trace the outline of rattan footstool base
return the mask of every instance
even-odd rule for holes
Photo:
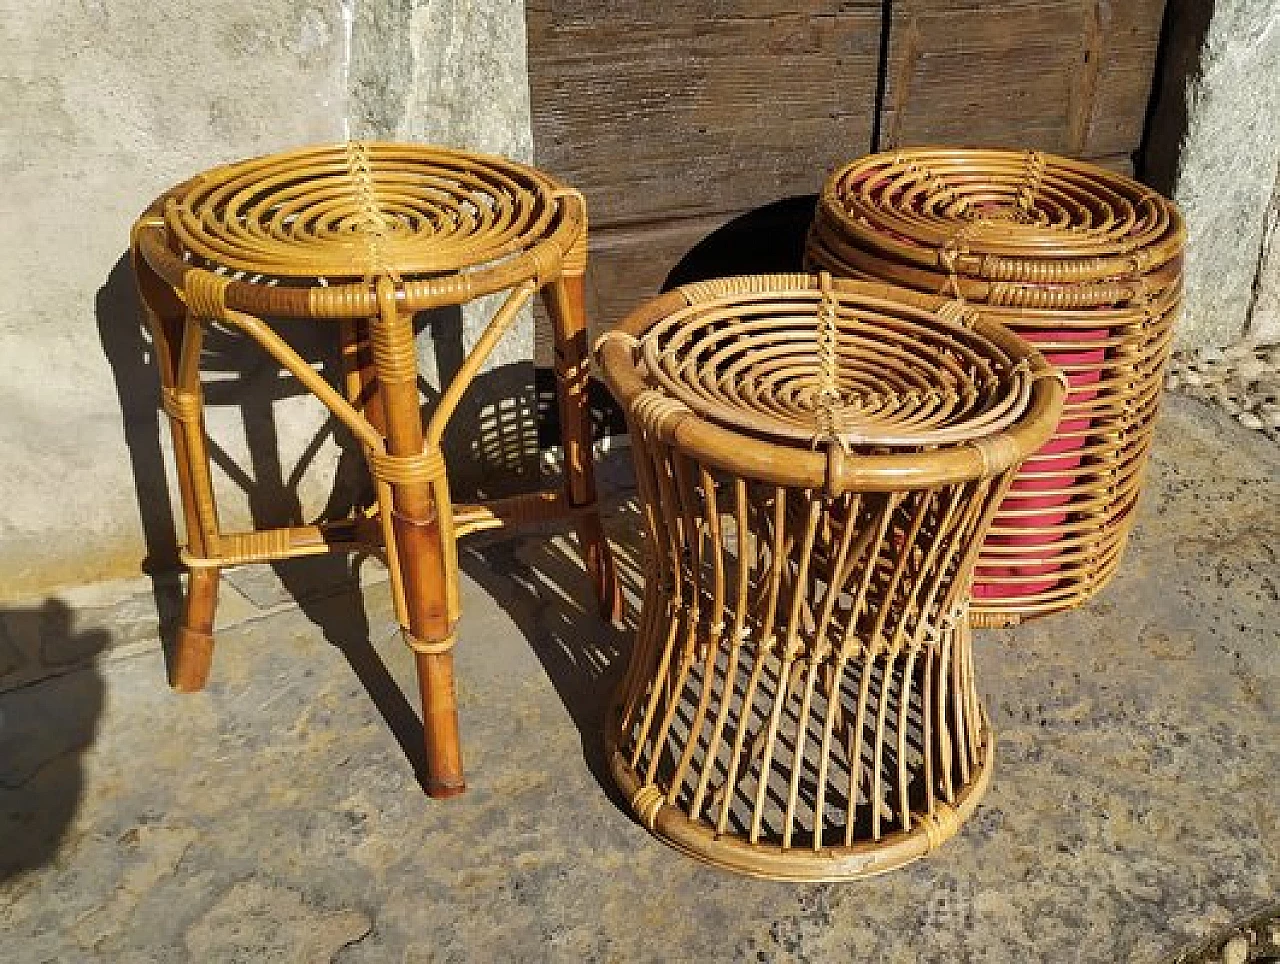
[[[967,784],[958,791],[954,805],[947,808],[945,820],[938,817],[909,831],[886,834],[879,842],[801,851],[776,845],[749,845],[736,834],[718,835],[704,824],[690,820],[681,810],[664,802],[661,793],[651,784],[645,784],[610,735],[605,742],[612,778],[627,800],[635,817],[656,837],[688,856],[727,871],[755,878],[803,883],[837,882],[876,876],[902,867],[928,855],[960,830],[986,794],[994,771],[996,742],[983,709],[978,761]],[[620,707],[611,705],[606,722],[606,734],[616,734]]]

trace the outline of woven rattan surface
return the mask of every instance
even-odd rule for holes
[[[139,223],[139,244],[159,275],[179,287],[190,268],[207,269],[223,280],[225,304],[238,310],[312,317],[364,317],[377,309],[369,280],[381,275],[398,281],[398,298],[412,310],[461,303],[533,279],[543,284],[558,275],[563,261],[572,274],[585,270],[585,206],[580,195],[536,169],[500,157],[423,145],[353,142],[255,158],[214,168],[162,195]]]
[[[942,325],[925,310],[882,299],[847,299],[835,293],[800,289],[745,302],[735,294],[698,302],[660,321],[643,336],[641,349],[646,368],[668,395],[714,421],[764,437],[810,443],[834,440],[845,446],[920,446],[961,442],[1006,428],[1023,412],[1030,392],[1026,359],[1016,360],[978,332],[957,323]]]
[[[177,689],[200,689],[209,671],[219,569],[330,552],[379,552],[385,556],[403,639],[415,654],[422,697],[428,792],[442,797],[462,792],[463,780],[452,656],[460,610],[456,540],[469,532],[528,521],[573,518],[603,613],[614,618],[621,603],[595,505],[588,409],[583,275],[586,264],[586,211],[582,196],[534,169],[502,158],[422,145],[353,142],[241,161],[200,174],[159,197],[133,227],[133,261],[156,350],[164,408],[171,420],[188,544],[182,555],[191,575],[172,677]],[[219,522],[204,426],[200,364],[204,334],[210,324],[245,335],[303,384],[362,445],[377,500],[348,520],[247,532],[226,532]],[[542,292],[556,341],[556,376],[565,467],[564,489],[458,507],[451,501],[442,438],[463,394],[530,300]],[[419,394],[414,312],[501,292],[506,295],[424,422]],[[277,318],[331,319],[343,362],[342,385],[333,384],[287,342],[272,322]]]
[[[1185,229],[1176,206],[1133,180],[1082,162],[1033,152],[936,148],[867,156],[836,172],[824,185],[806,253],[810,265],[847,277],[880,280],[953,297],[1033,342],[1069,379],[1071,389],[1061,424],[1047,446],[1028,460],[990,531],[977,572],[975,619],[1002,623],[1079,604],[1103,587],[1119,563],[1145,467],[1174,322],[1181,304],[1181,268]]]
[[[474,268],[533,246],[545,234],[555,210],[553,181],[536,171],[502,158],[409,145],[356,142],[346,145],[265,157],[220,167],[192,181],[180,195],[167,199],[163,220],[182,249],[212,265],[248,274],[313,281],[318,277],[341,279],[393,271],[403,276],[433,274]]]
[[[627,412],[647,538],[646,585],[634,654],[605,726],[612,771],[639,820],[669,843],[708,862],[755,876],[797,880],[840,879],[878,873],[925,855],[958,830],[989,782],[994,745],[972,676],[967,603],[976,549],[1019,463],[1046,439],[1059,417],[1065,385],[1037,352],[1004,329],[942,298],[823,276],[789,275],[738,278],[685,286],[636,311],[596,349],[606,380]]]

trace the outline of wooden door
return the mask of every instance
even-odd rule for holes
[[[1119,170],[1131,171],[1131,157],[1140,144],[1161,28],[1163,0],[893,0],[885,66],[885,95],[881,116],[881,149],[929,143],[1027,147],[1094,160]]]
[[[529,0],[527,7],[530,69],[536,161],[586,193],[592,220],[589,308],[595,333],[659,290],[675,264],[698,242],[733,218],[782,198],[815,193],[832,167],[877,147],[926,143],[1027,146],[1089,158],[1126,170],[1140,143],[1165,0]]]
[[[880,42],[880,0],[530,0],[527,9],[536,162],[586,193],[593,228],[588,306],[595,328],[615,322],[642,298],[655,293],[684,251],[731,217],[783,197],[816,192],[826,172],[845,157],[865,152],[869,144]]]

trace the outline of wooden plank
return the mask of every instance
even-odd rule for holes
[[[1133,153],[1140,144],[1165,0],[893,0],[882,129],[882,147],[929,143],[1026,146],[1089,158]]]
[[[529,56],[536,162],[587,193],[593,223],[607,225],[740,211],[784,196],[815,192],[829,168],[869,149],[880,32],[880,0],[721,0],[717,2],[628,0],[607,4],[585,0],[532,0],[528,5]]]

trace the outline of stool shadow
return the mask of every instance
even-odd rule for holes
[[[113,374],[124,437],[132,471],[145,553],[139,568],[150,580],[163,638],[170,643],[181,606],[181,592],[173,502],[168,487],[160,438],[159,379],[149,334],[142,322],[141,310],[128,256],[119,258],[96,295],[95,308],[101,346]]]
[[[642,523],[635,499],[627,499],[616,507],[617,522],[607,525],[624,597],[624,614],[621,627],[611,626],[599,617],[576,537],[563,527],[542,527],[502,541],[480,538],[460,545],[460,567],[502,607],[531,646],[580,735],[583,757],[594,778],[623,813],[629,811],[610,774],[602,736],[606,711],[630,659],[643,583],[640,536]]]
[[[207,328],[201,364],[206,405],[210,409],[239,408],[246,458],[243,465],[211,436],[208,447],[214,467],[244,494],[252,526],[262,528],[346,517],[372,502],[372,487],[359,446],[341,422],[330,416],[305,444],[288,474],[281,465],[281,441],[296,445],[296,434],[281,430],[276,403],[309,393],[249,338],[214,325]],[[151,581],[166,659],[169,663],[182,601],[176,518],[179,500],[169,489],[164,452],[168,426],[159,409],[159,379],[149,332],[142,316],[128,256],[121,256],[96,296],[99,339],[114,376],[146,553],[139,566]],[[263,608],[292,600],[340,651],[374,702],[421,781],[426,767],[419,717],[370,644],[370,625],[360,597],[360,557],[329,555],[272,563],[280,588],[233,576],[238,591]],[[529,488],[537,476],[536,394],[531,362],[486,371],[474,381],[445,433],[444,446],[457,500],[503,495]],[[335,385],[340,385],[336,327],[324,322],[271,319],[273,328]],[[434,342],[438,378],[451,379],[465,358],[459,309],[444,309],[415,319],[421,338]],[[339,448],[327,501],[313,519],[306,519],[299,487],[330,439]],[[440,394],[421,378],[425,415],[433,409]]]
[[[683,284],[736,275],[798,272],[803,270],[805,240],[817,205],[817,195],[800,195],[772,202],[738,216],[709,234],[686,252],[669,273],[662,288],[664,292]]]

